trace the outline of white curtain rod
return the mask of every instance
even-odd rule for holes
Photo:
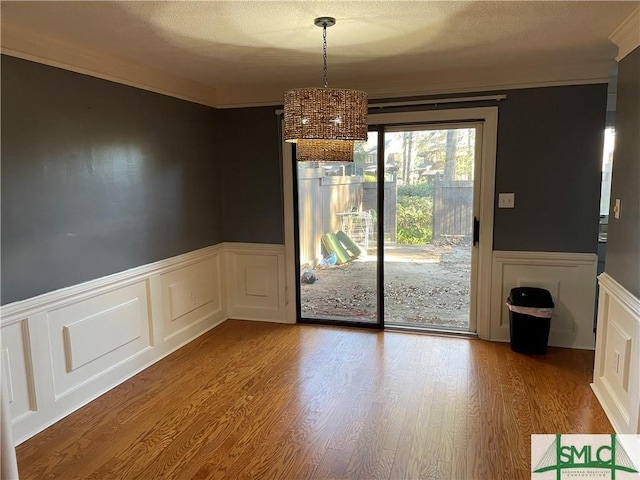
[[[497,95],[476,96],[468,97],[445,98],[425,100],[404,101],[394,102],[388,102],[370,103],[368,106],[369,109],[376,108],[386,108],[402,106],[409,106],[432,105],[456,103],[487,101],[500,101],[507,98],[507,94],[501,94]],[[278,115],[283,113],[283,109],[279,109],[274,112]]]

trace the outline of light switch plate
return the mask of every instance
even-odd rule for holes
[[[515,194],[513,193],[499,193],[498,204],[498,208],[514,208],[515,206]]]
[[[614,205],[613,210],[615,219],[619,219],[620,217],[621,203],[620,199],[616,199]]]

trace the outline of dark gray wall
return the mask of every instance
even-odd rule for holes
[[[500,101],[470,102],[429,107],[430,109],[465,108],[497,105],[499,109],[494,228],[494,249],[510,251],[550,251],[595,253],[597,249],[601,169],[607,98],[607,84],[537,88],[463,94],[455,97],[507,94],[507,99]],[[497,209],[499,192],[515,193],[515,209]],[[389,111],[408,111],[426,107],[404,108]],[[419,97],[431,100],[452,95]]]
[[[1,255],[1,302],[5,304],[217,243],[223,241],[223,225],[220,204],[222,200],[220,164],[224,159],[216,151],[215,125],[217,110],[126,86],[2,55],[2,76]]]
[[[507,92],[508,98],[499,103],[499,120],[496,177],[496,201],[494,231],[494,248],[498,250],[519,251],[554,251],[596,253],[597,249],[601,169],[606,110],[607,84],[514,90]],[[515,192],[515,209],[497,209],[498,192]]]
[[[224,214],[224,240],[232,242],[265,243],[284,244],[282,189],[282,176],[279,149],[278,118],[275,113],[276,107],[255,108],[232,109],[219,111],[221,123],[217,126],[218,133],[223,140],[219,145],[219,153],[224,160],[223,174],[224,194],[223,206]]]
[[[605,267],[605,271],[614,278],[636,297],[640,298],[640,46],[620,61],[618,68],[618,86],[616,108],[616,139],[613,164],[611,200],[613,204],[616,198],[621,199],[621,212],[620,219],[615,219],[612,210],[609,215],[608,238]]]
[[[516,194],[516,209],[498,209],[496,196],[494,235],[494,249],[511,251],[551,251],[596,253],[597,247],[602,149],[606,115],[607,84],[523,89],[494,93],[507,93],[507,99],[497,103],[499,110],[496,192],[512,192]],[[225,156],[225,197],[224,201],[225,223],[224,237],[226,241],[283,243],[281,173],[278,162],[277,125],[273,107],[224,111],[225,125],[220,130],[226,141],[222,145]],[[464,104],[469,107],[489,104]]]
[[[282,177],[278,149],[278,122],[273,107],[217,110],[38,64],[2,56],[2,304],[18,300],[223,241],[270,243],[283,243]],[[584,252],[596,252],[602,137],[605,119],[606,88],[600,85],[530,89],[507,91],[508,99],[500,102],[496,191],[516,192],[515,210],[496,210],[494,245],[496,249]]]

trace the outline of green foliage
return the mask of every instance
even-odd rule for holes
[[[367,182],[376,182],[377,180],[376,175],[372,173],[365,173],[364,176],[364,181]]]
[[[431,242],[432,236],[433,200],[431,196],[412,196],[399,194],[397,200],[397,242],[403,244],[418,244],[423,245]]]
[[[414,184],[406,185],[401,185],[397,187],[397,193],[398,197],[433,197],[433,185],[426,182],[422,182]]]
[[[401,185],[397,187],[397,242],[403,244],[428,244],[432,239],[433,199],[433,188],[432,184],[423,182],[410,185]]]

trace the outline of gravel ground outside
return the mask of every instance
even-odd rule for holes
[[[467,330],[469,326],[469,308],[471,257],[471,247],[467,244],[432,244],[419,246],[413,245],[387,244],[385,248],[384,294],[385,298],[385,323],[418,326],[431,326]],[[311,284],[301,284],[302,316],[308,318],[350,319],[376,322],[376,252],[375,247],[369,249],[368,253],[349,263],[338,266],[318,266],[313,271],[317,280]]]

